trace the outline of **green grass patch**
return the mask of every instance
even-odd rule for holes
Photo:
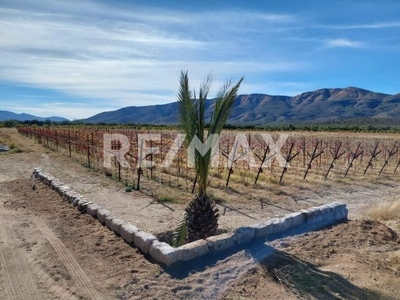
[[[170,196],[166,195],[154,195],[154,197],[155,197],[157,201],[164,203],[177,203],[180,202],[176,199]]]

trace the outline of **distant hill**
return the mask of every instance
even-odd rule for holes
[[[300,94],[293,97],[287,96],[275,96],[260,94],[239,95],[236,99],[232,113],[228,123],[237,125],[264,124],[307,123],[335,122],[354,119],[400,119],[400,94],[392,95],[374,92],[354,87],[347,88],[321,89]],[[166,104],[137,107],[133,106],[122,108],[115,111],[103,112],[82,121],[88,123],[124,123],[131,122],[143,124],[177,124],[177,102]],[[210,99],[207,104],[207,111],[206,116],[210,118],[216,100]]]
[[[23,121],[29,121],[34,120],[43,121],[50,120],[53,122],[58,122],[69,121],[68,119],[60,117],[52,116],[54,117],[40,117],[24,113],[18,114],[8,111],[1,111],[0,109],[0,121],[10,120]]]

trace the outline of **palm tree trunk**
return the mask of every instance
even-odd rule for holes
[[[191,202],[186,209],[187,216],[186,220],[187,224],[187,238],[188,242],[206,238],[215,235],[218,228],[218,220],[219,216],[218,209],[215,205],[214,201],[204,194],[198,194]]]

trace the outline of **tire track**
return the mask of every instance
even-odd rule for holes
[[[36,218],[35,217],[34,222],[43,235],[48,241],[54,249],[58,256],[69,272],[72,278],[81,291],[82,291],[91,299],[96,300],[100,300],[104,299],[99,293],[91,281],[80,266],[78,262],[74,258],[59,238],[55,236],[51,230],[43,220]]]
[[[0,262],[2,266],[3,282],[3,292],[0,296],[0,299],[18,300],[19,299],[24,300],[26,299],[39,300],[43,298],[33,278],[27,259],[18,247],[16,240],[9,218],[2,217],[0,221]]]
[[[51,276],[46,273],[45,267],[32,258],[28,261],[32,267],[32,271],[39,283],[43,285],[47,290],[50,295],[57,299],[62,300],[78,300],[77,291],[76,289],[70,287],[66,288],[56,283]]]

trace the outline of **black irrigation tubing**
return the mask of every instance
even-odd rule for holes
[[[252,219],[257,220],[257,218],[256,218],[244,213],[237,209],[231,207],[227,205],[223,204],[219,202],[216,202],[216,204],[221,206],[224,207],[224,211],[225,213],[226,209],[228,209],[236,212],[247,217]]]
[[[296,211],[294,210],[292,210],[288,208],[285,208],[281,206],[267,202],[266,200],[260,199],[261,209],[263,209],[264,204],[267,205],[275,207],[285,211],[294,212]]]

